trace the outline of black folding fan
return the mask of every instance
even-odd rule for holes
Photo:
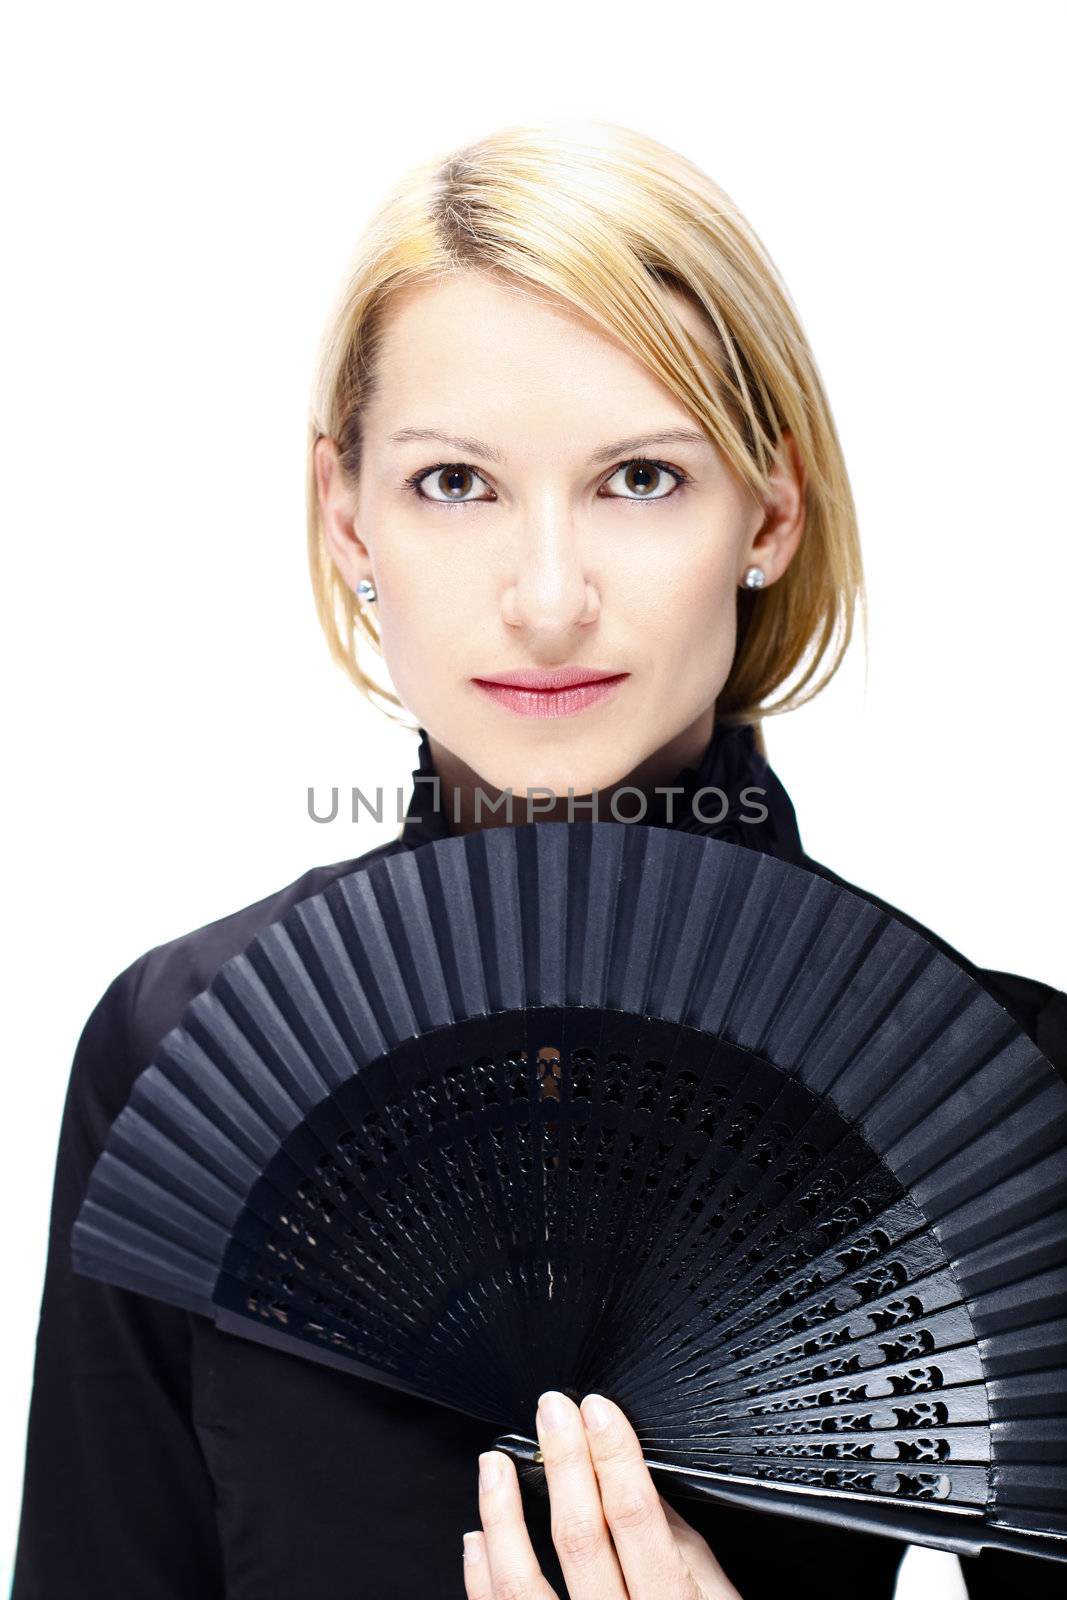
[[[632,1420],[654,1480],[665,1492],[803,1516],[967,1553],[988,1545],[1067,1560],[1067,1083],[995,999],[934,945],[866,900],[798,867],[728,842],[637,824],[543,822],[486,829],[381,858],[300,902],[225,964],[162,1041],[109,1133],[72,1234],[75,1270],[213,1318],[218,1326],[488,1420],[517,1462],[537,1463],[534,1410],[543,1389],[609,1394]]]

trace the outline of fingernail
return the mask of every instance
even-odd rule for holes
[[[463,1538],[463,1560],[472,1565],[479,1563],[482,1559],[482,1552],[480,1540],[473,1533],[464,1533]]]
[[[490,1490],[495,1487],[499,1476],[499,1463],[495,1454],[491,1452],[479,1454],[479,1485],[482,1490]]]
[[[557,1391],[548,1391],[540,1396],[538,1403],[538,1427],[543,1427],[545,1431],[555,1431],[566,1426],[569,1420],[569,1409],[567,1399]]]
[[[581,1404],[582,1414],[588,1428],[593,1431],[597,1431],[607,1428],[612,1422],[612,1412],[607,1402],[600,1395],[592,1394],[585,1397]]]

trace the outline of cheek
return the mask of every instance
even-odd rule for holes
[[[472,580],[454,564],[414,557],[405,559],[398,554],[395,558],[377,561],[380,595],[377,607],[382,650],[388,671],[399,694],[410,705],[412,695],[424,698],[428,687],[453,679],[470,652],[469,633],[480,603],[472,588]]]
[[[657,648],[674,658],[674,664],[701,674],[712,664],[731,661],[735,639],[737,594],[732,557],[721,551],[709,551],[704,547],[677,571],[665,572],[662,566],[653,569],[645,591],[644,608],[647,628],[656,636]]]

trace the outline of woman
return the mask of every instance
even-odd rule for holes
[[[661,1600],[708,1596],[891,1595],[903,1545],[821,1524],[657,1497],[629,1423],[609,1399],[546,1397],[537,1415],[550,1495],[523,1505],[511,1461],[490,1449],[484,1424],[216,1330],[211,1322],[70,1272],[69,1231],[106,1132],[159,1041],[225,960],[298,901],[379,858],[476,827],[567,815],[631,818],[636,789],[644,823],[710,833],[841,879],[803,853],[790,799],[767,764],[760,720],[809,700],[831,678],[849,641],[862,578],[853,501],[831,414],[803,333],[770,261],[725,194],[680,156],[624,128],[591,124],[509,129],[417,172],[391,195],[369,229],[323,341],[312,406],[308,459],[310,557],[318,610],[332,653],[367,697],[407,711],[420,732],[419,762],[401,837],[358,858],[315,869],[256,904],[147,952],[111,983],[86,1024],[75,1056],[60,1142],[13,1600],[129,1595],[141,1600],[348,1600],[352,1597],[561,1595]],[[991,990],[1061,1068],[1067,1060],[1067,996],[1026,978],[981,970],[922,929]],[[1053,1564],[987,1553],[967,1566],[971,1594],[991,1594],[1013,1578],[1028,1596],[1051,1592]],[[372,679],[359,661],[360,646],[381,652],[396,692]],[[708,786],[728,796],[724,816],[689,803]],[[799,669],[799,678],[775,706],[766,702]],[[511,791],[513,812],[484,808]]]

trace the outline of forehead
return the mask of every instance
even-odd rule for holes
[[[392,424],[399,415],[404,424],[415,424],[431,409],[438,418],[445,407],[476,407],[481,417],[552,405],[576,414],[590,408],[601,413],[655,404],[657,416],[682,417],[681,407],[657,377],[618,341],[582,313],[535,288],[504,281],[471,269],[399,291],[385,312],[376,359],[375,394],[370,409]],[[700,344],[707,344],[710,330],[700,310],[674,289],[656,288]]]

